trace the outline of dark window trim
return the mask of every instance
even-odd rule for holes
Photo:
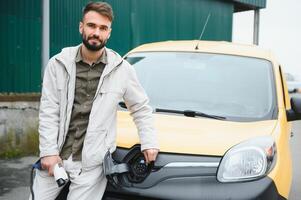
[[[286,96],[284,91],[284,87],[283,74],[280,64],[279,66],[280,75],[281,79],[282,90],[284,105],[285,109],[287,109],[286,100]]]

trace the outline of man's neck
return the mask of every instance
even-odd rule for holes
[[[81,52],[82,57],[84,61],[90,65],[91,65],[97,61],[100,57],[102,54],[104,50],[104,48],[103,48],[98,51],[91,51],[87,49],[84,45],[82,45]]]

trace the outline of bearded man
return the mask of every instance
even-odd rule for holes
[[[102,2],[93,2],[86,5],[83,11],[82,19],[79,25],[79,31],[82,36],[82,44],[75,47],[64,48],[61,52],[51,58],[45,70],[39,115],[39,145],[42,170],[38,170],[34,179],[33,188],[35,199],[42,200],[54,200],[62,190],[57,185],[53,177],[54,166],[59,163],[63,166],[67,173],[71,182],[67,199],[72,200],[97,200],[101,199],[105,190],[107,181],[104,175],[102,164],[104,156],[107,151],[113,152],[116,148],[116,123],[118,103],[123,99],[132,115],[140,136],[141,150],[144,154],[146,162],[154,161],[158,153],[158,144],[153,125],[152,110],[148,103],[148,99],[137,78],[135,71],[131,65],[112,50],[105,47],[112,31],[111,26],[113,19],[113,11],[109,4]]]

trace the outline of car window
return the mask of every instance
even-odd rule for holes
[[[180,110],[192,110],[220,116],[224,116],[231,120],[246,121],[250,121],[266,119],[272,119],[276,104],[275,99],[275,92],[272,65],[269,61],[261,59],[247,57],[217,54],[177,52],[148,52],[146,53],[134,53],[127,56],[125,59],[135,67],[139,80],[146,91],[150,99],[150,103],[153,108],[160,108]]]

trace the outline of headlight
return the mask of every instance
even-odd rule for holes
[[[226,153],[221,162],[218,171],[217,177],[218,181],[223,182],[230,182],[247,181],[257,179],[262,177],[266,175],[273,167],[276,160],[276,148],[274,140],[270,136],[266,136],[250,140],[239,144],[233,147]]]

